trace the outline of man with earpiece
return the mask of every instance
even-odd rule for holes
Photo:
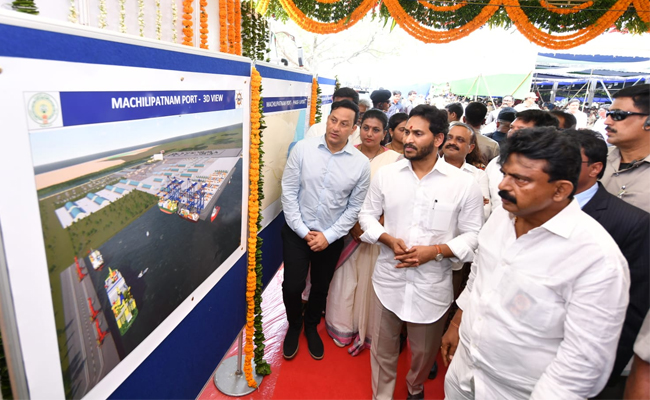
[[[606,169],[601,181],[606,189],[623,200],[650,213],[650,84],[643,84],[625,88],[613,95],[614,101],[606,114],[605,127],[608,138],[608,143],[616,147],[611,147],[608,156]]]

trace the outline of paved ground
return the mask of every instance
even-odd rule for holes
[[[69,377],[71,385],[72,399],[80,399],[120,362],[111,332],[108,334],[101,345],[98,344],[98,336],[94,321],[92,321],[88,298],[90,298],[96,310],[101,306],[96,292],[88,275],[80,283],[76,269],[75,263],[61,273],[61,279],[64,308],[66,337],[69,365]],[[102,331],[106,331],[108,326],[102,311],[97,316]],[[80,266],[84,274],[88,272],[85,259],[79,259]]]

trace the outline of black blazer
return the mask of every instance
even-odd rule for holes
[[[630,299],[620,340],[618,345],[615,363],[610,380],[617,379],[633,355],[633,345],[645,317],[650,307],[650,214],[636,207],[631,205],[611,194],[598,181],[598,191],[588,203],[583,206],[583,211],[599,222],[615,241],[629,264],[631,282],[630,289]]]

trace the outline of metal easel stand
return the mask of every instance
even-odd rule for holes
[[[219,391],[227,395],[236,397],[248,395],[257,389],[249,387],[246,380],[245,375],[242,370],[243,356],[243,330],[238,337],[238,354],[224,360],[217,369],[214,375],[214,382]],[[263,379],[263,375],[258,375],[255,371],[255,361],[251,360],[253,371],[253,377],[259,387]]]

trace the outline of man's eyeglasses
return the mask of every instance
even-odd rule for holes
[[[606,116],[610,117],[614,121],[621,121],[625,119],[629,116],[636,115],[646,116],[650,114],[646,113],[642,113],[632,112],[619,110],[616,110],[612,111],[608,111],[606,112]]]

